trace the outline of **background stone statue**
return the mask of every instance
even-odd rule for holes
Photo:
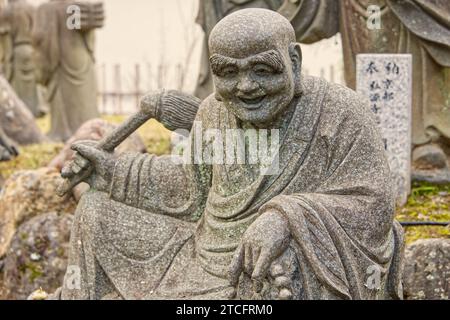
[[[32,40],[32,30],[34,21],[35,7],[31,5],[25,0],[10,0],[0,17],[0,23],[8,28],[8,35],[10,38],[10,45],[5,52],[3,64],[6,77],[19,97],[36,117],[43,114],[42,104],[39,98],[38,89],[36,78],[36,70]]]
[[[34,43],[38,56],[39,76],[41,83],[47,87],[47,99],[50,105],[51,123],[50,138],[56,140],[68,140],[85,121],[99,117],[97,106],[97,88],[94,51],[95,29],[103,26],[103,8],[101,3],[80,2],[65,0],[53,0],[38,7],[33,33]],[[81,18],[79,26],[68,27],[69,20],[74,15],[73,11],[68,11],[68,6],[75,5],[80,8]]]
[[[411,53],[413,57],[413,99],[412,114],[413,118],[412,141],[416,148],[413,152],[415,163],[421,163],[425,169],[438,165],[437,169],[448,168],[447,158],[450,154],[450,5],[449,1],[435,0],[428,1],[418,0],[399,1],[387,0],[370,1],[358,0],[330,1],[324,0],[305,0],[311,3],[300,9],[294,21],[309,21],[298,28],[301,42],[311,43],[338,32],[342,35],[343,42],[345,73],[346,83],[354,89],[356,83],[356,55],[362,53]],[[371,5],[378,5],[381,9],[381,29],[370,30],[367,23],[370,13],[367,8]],[[335,29],[331,31],[329,21],[338,20],[340,25],[334,24]]]
[[[75,216],[67,274],[63,287],[52,297],[66,299],[375,299],[400,298],[403,238],[401,226],[393,220],[395,204],[389,169],[380,135],[368,106],[354,91],[318,78],[301,76],[302,54],[290,22],[274,11],[259,9],[237,11],[223,19],[214,27],[209,40],[210,59],[216,92],[203,101],[198,109],[195,98],[177,108],[166,108],[168,93],[157,93],[146,97],[139,113],[128,120],[109,139],[116,140],[143,122],[142,113],[153,115],[163,123],[184,123],[180,119],[196,114],[184,154],[159,157],[147,154],[125,154],[118,157],[92,142],[78,143],[71,147],[78,152],[74,161],[62,169],[62,177],[72,180],[82,176],[92,189],[81,198]],[[219,141],[217,137],[246,130],[271,133],[270,144],[279,142],[278,148],[269,155],[268,164],[273,171],[266,172],[261,157],[254,163],[250,159],[254,154],[247,149],[242,163],[205,160],[217,144],[225,150],[229,142]],[[80,274],[80,288],[74,288],[71,284],[74,270]]]

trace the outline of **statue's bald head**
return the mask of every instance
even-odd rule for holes
[[[249,55],[273,49],[287,49],[290,44],[296,42],[295,32],[289,21],[281,15],[276,12],[265,9],[244,9],[236,12],[225,17],[215,26],[210,35],[209,42],[209,46],[211,54],[217,53],[231,57],[238,58],[243,58]]]
[[[295,38],[295,33],[289,21],[276,12],[263,9],[244,9],[236,12],[226,17],[217,24],[211,33],[209,41],[210,53],[210,63],[213,76],[217,100],[223,101],[226,107],[234,113],[239,119],[262,126],[269,125],[290,105],[293,98],[301,93],[301,49]]]

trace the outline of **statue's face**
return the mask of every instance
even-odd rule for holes
[[[294,84],[296,73],[287,48],[282,50],[278,48],[252,54],[242,58],[234,58],[218,53],[212,55],[210,59],[214,80],[217,95],[225,104],[239,119],[260,125],[269,123],[279,115],[290,103],[294,96]]]

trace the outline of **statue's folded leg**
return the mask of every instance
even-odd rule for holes
[[[137,299],[144,298],[157,287],[177,254],[193,235],[195,225],[169,217],[155,214],[128,206],[110,199],[107,194],[93,191],[83,195],[76,210],[74,223],[71,236],[71,250],[69,254],[69,262],[61,293],[61,299],[100,299],[113,296],[128,299]]]

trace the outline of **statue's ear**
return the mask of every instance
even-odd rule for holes
[[[302,53],[301,48],[299,43],[291,43],[289,46],[289,53],[292,64],[293,73],[294,77],[295,88],[294,89],[295,95],[298,96],[301,94],[301,82],[302,60]]]

